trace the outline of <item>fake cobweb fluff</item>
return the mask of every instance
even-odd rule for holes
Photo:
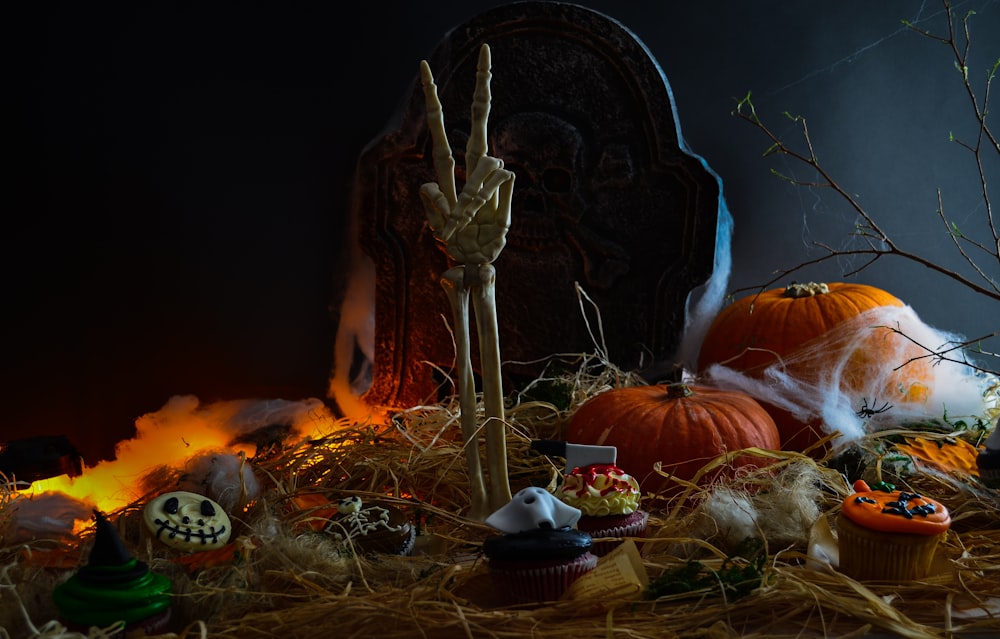
[[[773,550],[807,543],[811,526],[820,515],[819,504],[822,500],[824,487],[831,483],[830,477],[823,477],[823,469],[807,459],[788,457],[770,476],[766,490],[755,492],[746,491],[730,485],[721,484],[703,494],[692,518],[688,535],[694,538],[706,540],[725,550],[735,549],[748,538],[763,538]]]
[[[995,379],[976,373],[954,346],[963,340],[960,336],[938,330],[922,322],[910,306],[871,309],[841,323],[823,335],[804,344],[764,370],[740,372],[720,364],[711,365],[705,372],[706,378],[719,387],[739,390],[788,412],[804,423],[818,420],[827,434],[840,433],[834,444],[840,446],[858,440],[868,433],[902,425],[943,419],[989,419],[998,410]]]

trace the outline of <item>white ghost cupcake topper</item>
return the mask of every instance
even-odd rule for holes
[[[505,533],[512,534],[540,528],[548,528],[552,529],[575,525],[581,516],[582,511],[561,501],[545,489],[537,487],[528,487],[517,492],[507,504],[494,512],[485,520],[486,524]]]

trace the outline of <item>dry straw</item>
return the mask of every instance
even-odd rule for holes
[[[709,579],[696,590],[623,601],[565,601],[534,607],[504,608],[496,605],[480,544],[493,530],[462,516],[469,505],[456,402],[449,397],[440,403],[397,412],[387,424],[343,422],[330,436],[262,452],[249,461],[266,487],[265,493],[235,518],[235,555],[217,561],[183,561],[167,549],[153,545],[139,533],[140,503],[111,514],[128,546],[153,569],[171,577],[176,591],[172,638],[301,638],[328,637],[552,639],[609,638],[854,637],[883,634],[914,639],[998,635],[1000,624],[1000,497],[968,476],[919,463],[904,475],[887,477],[938,499],[951,509],[955,523],[939,550],[939,569],[931,578],[903,585],[855,582],[807,553],[851,489],[835,464],[795,453],[754,451],[776,459],[768,471],[741,477],[738,485],[686,486],[686,492],[672,499],[646,494],[642,506],[651,513],[648,537],[639,544],[645,569],[652,580],[685,566],[700,566]],[[57,622],[50,590],[80,565],[92,539],[86,534],[75,547],[65,548],[51,541],[6,542],[0,550],[0,638],[80,639]],[[583,400],[606,388],[639,382],[600,361],[583,357],[574,371],[535,381],[564,391],[568,406],[522,397],[507,410],[511,489],[532,485],[555,487],[561,469],[551,460],[529,450],[532,439],[559,438],[567,416]],[[315,513],[295,507],[295,497],[316,492],[333,499],[356,492],[406,509],[420,528],[413,556],[357,556],[328,536],[305,525]],[[751,561],[737,552],[748,529],[766,544],[754,590],[739,598],[721,582],[726,566],[746,567]],[[860,442],[855,460],[866,464],[867,472],[891,476],[887,453],[901,433],[879,433]],[[2,495],[0,525],[7,526],[10,504],[21,497],[9,492]],[[87,637],[98,639],[123,635],[114,629],[93,629]]]

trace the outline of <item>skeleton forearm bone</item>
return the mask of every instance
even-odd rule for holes
[[[496,510],[511,500],[506,454],[505,421],[499,345],[499,336],[495,298],[495,269],[490,263],[478,266],[479,283],[474,292],[473,303],[475,311],[479,338],[480,355],[483,372],[483,395],[485,419],[487,463],[489,473],[490,499],[492,510]],[[472,266],[466,266],[468,272]]]
[[[435,170],[438,177],[438,184],[432,186],[445,198],[446,204],[445,210],[449,210],[456,203],[456,190],[454,176],[455,163],[444,125],[443,109],[437,94],[437,88],[427,61],[422,61],[420,65],[421,77],[427,111],[427,120],[433,143],[433,154]],[[425,188],[431,185],[424,185]]]
[[[458,371],[458,388],[463,389],[473,389],[473,392],[460,392],[460,422],[470,482],[471,517],[482,521],[490,512],[481,463],[478,442],[478,432],[476,398],[474,391],[474,377],[471,362],[469,322],[469,289],[464,282],[466,267],[455,267],[445,272],[441,280],[442,285],[446,291],[452,306],[456,346],[456,363]]]

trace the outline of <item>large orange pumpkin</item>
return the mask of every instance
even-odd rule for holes
[[[745,393],[677,383],[626,387],[607,390],[588,399],[570,416],[565,435],[567,441],[580,444],[613,446],[617,447],[617,465],[637,478],[644,492],[677,493],[678,484],[654,472],[654,464],[660,461],[662,470],[684,480],[691,480],[709,462],[725,453],[753,447],[774,450],[780,447],[780,439],[773,420],[757,401]],[[730,473],[743,466],[764,466],[771,460],[758,456],[740,455],[733,459],[726,469]],[[702,484],[713,479],[719,473],[709,473],[702,478]]]
[[[823,338],[831,329],[870,310],[885,306],[902,307],[903,302],[888,292],[870,285],[845,283],[808,283],[773,289],[736,300],[721,311],[707,330],[699,355],[698,370],[703,373],[710,365],[719,363],[757,379],[762,379],[766,368],[782,360],[791,376],[807,380],[815,378],[816,371],[802,367],[815,367],[847,357],[841,380],[841,389],[854,390],[865,388],[870,370],[899,365],[898,349],[902,348],[908,358],[927,354],[918,345],[905,343],[905,337],[893,334],[889,328],[873,329],[864,339],[862,348],[852,344],[852,352],[839,353],[829,352],[827,357],[814,357],[797,364],[794,357],[786,359],[800,348]],[[762,399],[762,404],[774,418],[786,450],[805,451],[826,435],[819,426],[818,419],[806,424]],[[908,364],[898,375],[891,376],[877,397],[867,397],[868,401],[890,402],[920,399],[921,379],[928,377],[928,361]],[[813,449],[815,454],[822,454],[826,449]],[[896,357],[888,358],[891,348]]]

